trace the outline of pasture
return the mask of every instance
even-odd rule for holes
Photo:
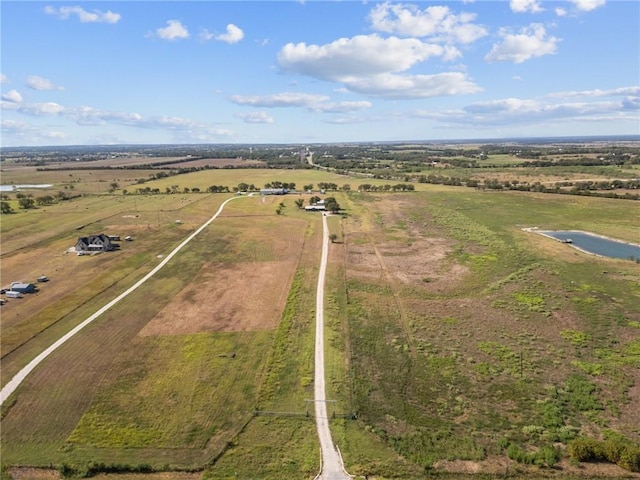
[[[631,442],[639,442],[640,422],[635,406],[640,399],[640,266],[630,261],[592,257],[546,238],[522,231],[523,227],[586,230],[634,242],[640,234],[634,201],[515,192],[494,192],[416,183],[416,193],[358,193],[357,185],[390,183],[382,179],[355,178],[314,170],[217,170],[194,172],[144,183],[163,192],[172,185],[205,191],[209,185],[263,184],[273,182],[350,184],[352,192],[331,192],[346,212],[328,219],[337,242],[331,244],[325,303],[327,396],[332,400],[332,432],[350,474],[380,478],[455,478],[470,473],[561,478],[596,475],[618,478],[635,475],[611,464],[579,464],[568,461],[567,444],[579,436],[622,435]],[[312,478],[319,470],[319,452],[312,412],[315,290],[321,243],[321,216],[296,208],[297,194],[280,197],[246,197],[230,202],[223,214],[154,277],[72,339],[31,374],[2,410],[2,467],[53,465],[68,473],[87,473],[97,464],[120,465],[121,470],[169,470],[178,478]],[[36,294],[2,305],[2,384],[45,347],[139,279],[216,210],[229,195],[201,193],[134,195],[107,192],[109,181],[106,177],[99,193],[2,217],[2,281],[31,280],[44,273],[52,279]],[[113,252],[81,257],[64,253],[81,234],[99,232],[134,237]],[[129,478],[161,479],[163,473],[137,474]],[[275,213],[280,202],[284,202],[283,216]]]

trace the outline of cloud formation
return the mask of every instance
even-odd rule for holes
[[[432,119],[450,125],[461,125],[482,128],[492,128],[498,126],[509,126],[543,124],[560,120],[583,121],[598,121],[637,122],[637,115],[640,108],[640,97],[635,96],[619,100],[583,102],[564,102],[554,103],[539,99],[507,98],[471,104],[459,110],[436,112],[419,111],[414,113],[415,117]]]
[[[306,107],[311,106],[329,99],[329,97],[324,95],[286,92],[272,95],[253,96],[234,95],[230,97],[230,101],[238,105],[245,105],[266,108],[291,107]]]
[[[28,124],[24,122],[11,120],[2,120],[0,123],[0,127],[2,131],[26,142],[33,143],[49,143],[52,141],[63,141],[67,138],[63,132],[48,130]]]
[[[308,110],[321,113],[346,113],[365,110],[372,107],[372,103],[368,101],[347,101],[343,102],[322,103],[310,106]]]
[[[441,95],[453,95],[476,92],[481,90],[462,73],[444,73],[432,75],[409,75],[401,73],[417,64],[433,57],[446,61],[454,60],[462,54],[454,47],[424,42],[415,38],[401,38],[395,37],[383,38],[376,34],[339,39],[331,43],[323,45],[309,45],[302,43],[285,45],[277,55],[278,65],[286,72],[299,74],[323,80],[342,83],[349,91],[389,98],[423,98]]]
[[[230,44],[234,44],[238,42],[244,38],[244,33],[242,29],[233,24],[228,24],[226,28],[226,33],[215,36],[216,39]]]
[[[460,52],[454,47],[444,47],[440,45],[427,43],[415,38],[402,39],[395,37],[383,38],[375,34],[372,35],[361,35],[350,38],[342,38],[325,45],[308,45],[304,43],[288,43],[279,52],[277,58],[279,66],[285,71],[309,76],[325,80],[342,82],[350,78],[392,72],[398,72],[406,70],[417,63],[433,57],[440,57],[445,60],[452,60],[460,56]]]
[[[386,2],[375,6],[368,15],[373,29],[387,33],[413,37],[429,37],[433,41],[468,44],[486,35],[487,31],[485,27],[471,23],[476,19],[476,14],[464,13],[458,15],[454,14],[448,6],[430,6],[421,11],[416,5],[404,4],[393,4]]]
[[[242,119],[244,122],[254,124],[271,124],[275,123],[274,119],[266,112],[262,111],[253,111],[255,112],[241,113],[236,114],[237,117]]]
[[[173,41],[179,39],[184,39],[190,36],[187,28],[183,26],[181,22],[177,20],[167,20],[167,27],[161,28],[156,29],[155,34],[158,38],[170,41]]]
[[[66,6],[58,8],[47,6],[44,10],[46,14],[55,16],[61,19],[65,20],[73,15],[77,16],[80,22],[85,23],[101,23],[116,24],[121,18],[121,14],[109,11],[105,12],[95,9],[89,12],[78,6]]]
[[[14,89],[2,95],[1,99],[5,101],[15,103],[19,103],[23,101],[23,99],[21,95],[17,90]]]
[[[466,74],[458,72],[447,72],[433,75],[406,75],[382,74],[350,80],[344,82],[349,90],[363,94],[394,99],[412,99],[459,95],[481,92],[482,88],[469,79]]]
[[[41,91],[64,90],[64,87],[53,84],[50,80],[40,76],[35,75],[31,75],[26,78],[25,84],[30,88]]]
[[[569,0],[578,10],[587,12],[595,9],[605,4],[607,0]]]
[[[521,63],[532,58],[556,53],[557,49],[557,45],[560,40],[555,37],[547,36],[546,30],[542,24],[532,24],[528,27],[523,27],[519,33],[511,33],[506,29],[501,30],[499,34],[502,38],[502,42],[495,44],[490,52],[485,56],[485,60],[490,63],[507,61],[515,63]]]
[[[640,86],[631,86],[629,87],[622,87],[615,89],[604,90],[598,89],[582,91],[555,92],[546,96],[552,98],[588,97],[622,96],[640,96]]]
[[[9,83],[9,81],[8,77],[4,74],[0,73],[0,84],[4,84]]]
[[[25,115],[38,117],[49,116],[63,118],[82,126],[115,125],[121,125],[138,128],[155,129],[179,133],[181,141],[191,140],[198,141],[213,140],[217,138],[232,136],[232,132],[225,129],[217,129],[207,125],[184,118],[164,115],[148,117],[134,112],[118,112],[103,110],[88,106],[74,107],[65,107],[54,102],[40,103],[16,103],[3,100],[1,106],[3,110],[18,112]]]
[[[510,0],[510,7],[513,12],[518,13],[539,13],[545,10],[542,8],[538,0]]]

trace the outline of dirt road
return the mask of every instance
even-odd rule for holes
[[[139,281],[113,300],[101,308],[70,331],[41,353],[21,370],[4,386],[0,392],[0,406],[13,393],[27,376],[30,373],[47,357],[81,330],[142,285],[163,267],[184,247],[213,221],[223,210],[227,203],[234,199],[243,197],[232,197],[222,203],[216,213],[207,221],[181,243],[169,254],[153,269]]]
[[[315,354],[315,376],[314,380],[315,394],[315,409],[317,429],[322,453],[322,467],[321,472],[315,479],[322,480],[345,480],[351,478],[344,469],[342,460],[332,441],[326,405],[324,364],[324,338],[323,334],[324,328],[323,312],[324,296],[324,287],[329,245],[329,235],[326,214],[323,214],[323,241],[321,261],[318,281],[316,301],[316,331]]]

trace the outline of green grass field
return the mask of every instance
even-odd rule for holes
[[[569,461],[568,446],[577,437],[605,438],[621,434],[629,444],[640,442],[640,422],[636,409],[640,379],[640,268],[635,262],[592,257],[521,228],[580,229],[636,242],[640,233],[633,201],[513,192],[489,192],[419,183],[411,193],[331,193],[346,211],[328,220],[337,242],[331,243],[325,302],[327,398],[337,401],[329,406],[333,436],[351,474],[376,478],[462,478],[473,471],[487,478],[566,478],[602,475],[617,479],[630,474],[628,469]],[[3,408],[1,449],[6,478],[9,466],[50,466],[80,476],[101,463],[125,470],[196,471],[199,478],[314,478],[321,464],[312,411],[315,298],[321,242],[321,216],[296,208],[297,196],[240,198],[156,276],[59,349],[31,375]],[[3,281],[58,271],[38,295],[2,306],[2,384],[46,346],[144,275],[192,231],[210,217],[228,194],[123,195],[118,193],[89,196],[1,218]],[[323,182],[356,185],[387,181],[349,178],[319,171],[246,170],[210,170],[144,183],[162,190],[171,185],[205,190],[208,185],[263,184],[274,180],[302,184]],[[219,322],[190,330],[188,310],[245,321],[237,312],[262,295],[278,304],[274,323],[224,330]],[[87,230],[134,235],[119,251],[90,257],[65,256],[61,251],[74,243],[81,223]],[[270,267],[287,286],[278,302],[255,279],[247,291],[251,270]],[[183,321],[165,322],[163,331],[147,330],[182,297]],[[233,282],[237,295],[223,296],[218,284]],[[240,298],[225,311],[216,298]],[[212,294],[197,297],[198,286]],[[281,201],[284,215],[274,212]]]

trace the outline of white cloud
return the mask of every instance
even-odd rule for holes
[[[134,112],[118,112],[103,110],[88,106],[74,107],[65,107],[54,102],[30,104],[1,101],[2,109],[12,111],[31,116],[54,116],[72,121],[78,125],[84,126],[107,125],[121,125],[139,128],[164,130],[174,132],[182,132],[181,136],[194,137],[202,134],[204,138],[214,138],[214,136],[227,136],[232,134],[228,130],[215,129],[208,125],[199,123],[185,118],[166,116],[147,117]]]
[[[76,15],[81,23],[104,23],[115,24],[121,19],[121,15],[110,11],[104,12],[95,9],[90,12],[85,10],[81,7],[77,6],[72,7],[68,6],[57,8],[48,5],[44,10],[46,14],[56,16],[61,19],[67,19],[72,15]]]
[[[199,35],[199,39],[204,42],[209,41],[213,39],[215,35],[208,30],[203,28],[200,32]]]
[[[545,10],[541,6],[539,0],[510,0],[510,7],[513,12],[518,13],[524,13],[528,12],[533,13],[539,13]]]
[[[456,72],[447,72],[433,75],[410,75],[380,74],[348,80],[344,82],[347,88],[351,91],[374,96],[398,99],[425,98],[440,96],[449,96],[476,93],[483,89],[472,82],[464,73]]]
[[[44,116],[59,115],[65,111],[64,107],[54,102],[40,103],[35,103],[31,104],[27,103],[17,103],[4,100],[1,102],[2,109],[16,111],[23,114],[34,116]]]
[[[4,101],[15,103],[20,103],[24,100],[23,99],[21,95],[17,90],[14,89],[2,95],[1,99]]]
[[[372,103],[368,101],[343,101],[345,102],[326,103],[309,106],[309,110],[322,113],[345,113],[365,110],[371,108]]]
[[[189,37],[189,33],[186,27],[182,25],[181,21],[175,20],[167,20],[167,27],[161,28],[156,29],[155,34],[158,37],[162,39],[172,41],[178,39],[183,39]]]
[[[471,43],[487,34],[486,28],[472,23],[476,18],[476,14],[463,13],[459,15],[454,14],[447,6],[430,6],[421,11],[416,5],[402,4],[393,4],[387,2],[374,6],[369,15],[369,19],[374,29],[382,32],[414,37],[431,37],[431,40],[466,44]]]
[[[606,0],[570,0],[578,10],[583,11],[590,11],[602,6],[606,3]]]
[[[246,105],[265,108],[290,107],[308,107],[329,99],[329,97],[323,95],[299,93],[292,93],[287,92],[278,94],[262,96],[250,96],[234,95],[229,98],[234,103],[240,105]]]
[[[630,87],[623,87],[615,89],[604,90],[598,89],[582,91],[555,92],[548,95],[549,98],[559,98],[582,97],[594,97],[617,96],[640,96],[640,86],[632,86]]]
[[[551,122],[558,121],[570,121],[575,122],[594,121],[637,122],[637,114],[640,104],[638,97],[630,97],[619,100],[611,101],[556,102],[540,99],[505,98],[484,102],[480,102],[469,105],[460,110],[437,112],[418,111],[407,116],[436,120],[451,125],[460,125],[471,126],[475,128],[492,128],[498,126],[537,125],[547,125]]]
[[[563,17],[567,15],[567,10],[559,7],[555,9],[555,12],[558,17]]]
[[[235,116],[242,119],[245,123],[260,124],[271,124],[275,123],[274,119],[267,113],[263,111],[257,111],[253,112],[243,113],[239,113]]]
[[[244,32],[240,28],[233,24],[228,24],[226,28],[226,34],[221,34],[215,37],[216,39],[230,44],[234,44],[238,42],[244,38]]]
[[[4,133],[16,139],[21,143],[26,144],[49,143],[53,140],[60,141],[66,139],[66,135],[63,133],[58,131],[46,130],[23,122],[11,120],[3,120],[0,123],[0,127]]]
[[[10,83],[8,77],[4,74],[0,73],[0,84],[3,84]]]
[[[477,92],[482,90],[463,73],[449,72],[432,75],[413,75],[399,74],[418,63],[433,57],[440,57],[444,60],[452,60],[461,54],[456,48],[429,43],[414,38],[402,39],[396,37],[382,38],[375,34],[340,39],[326,45],[286,44],[278,54],[279,65],[285,71],[310,76],[321,80],[340,82],[350,91],[369,95],[399,99],[424,98],[442,95],[457,95]]]
[[[376,34],[371,35],[361,35],[350,38],[342,38],[326,45],[307,45],[303,43],[285,45],[277,55],[278,63],[283,70],[313,77],[324,80],[344,82],[355,77],[362,77],[384,73],[405,71],[417,63],[432,57],[440,57],[446,60],[452,60],[461,55],[456,48],[427,43],[416,39],[401,39],[396,37],[382,38]]]
[[[29,87],[36,90],[43,91],[60,90],[64,90],[64,87],[55,85],[49,80],[45,78],[35,75],[31,75],[26,78],[25,84]]]
[[[501,31],[502,42],[494,45],[490,53],[485,56],[486,62],[496,62],[509,61],[515,63],[521,63],[532,58],[552,54],[557,51],[557,44],[560,40],[555,37],[548,37],[543,25],[539,24],[532,24],[528,27],[523,27],[519,34],[513,34],[506,30]]]

